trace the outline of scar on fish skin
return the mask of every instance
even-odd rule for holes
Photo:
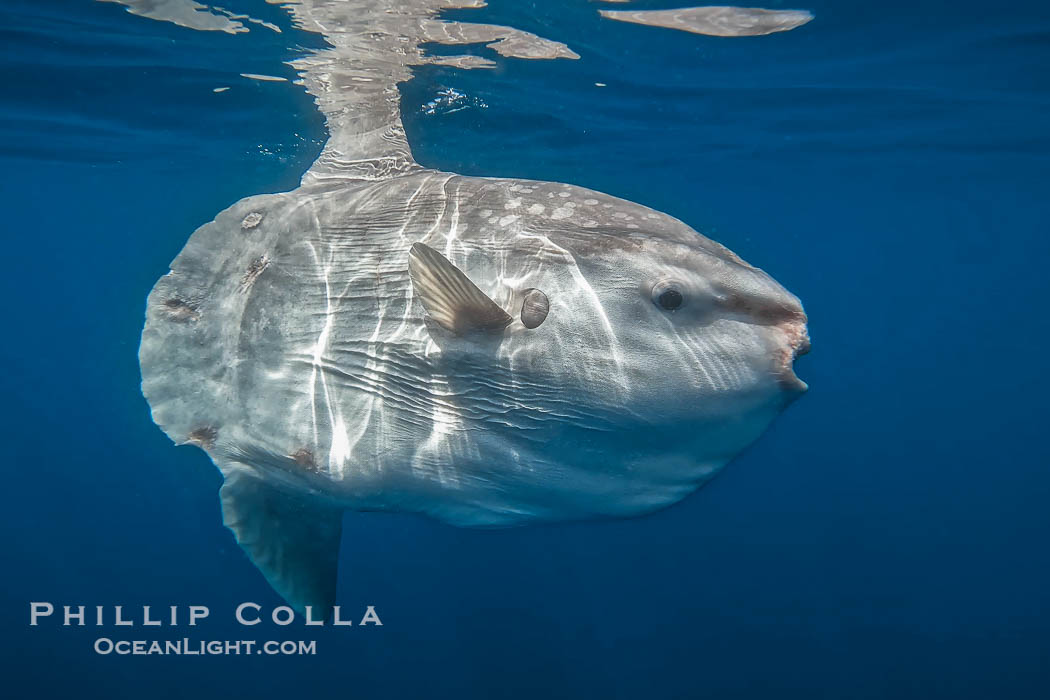
[[[313,452],[305,447],[298,450],[290,456],[290,457],[294,463],[308,471],[317,471]]]
[[[796,310],[787,308],[778,304],[770,304],[759,299],[755,299],[740,295],[732,295],[722,301],[721,306],[728,311],[739,313],[752,318],[757,322],[764,325],[771,325],[778,324],[784,321],[798,319],[804,324],[806,319],[804,314]]]
[[[247,231],[253,229],[259,225],[263,218],[263,214],[256,212],[251,212],[242,220],[241,229]]]
[[[161,307],[163,311],[171,320],[179,322],[195,322],[199,320],[200,314],[195,305],[178,297],[171,297],[163,301]]]
[[[218,432],[216,428],[209,426],[204,426],[195,429],[187,435],[186,443],[195,445],[204,449],[209,449],[213,447],[218,436]]]
[[[270,263],[270,258],[264,254],[255,259],[250,263],[239,284],[239,290],[244,293],[251,287],[262,272],[267,268]]]

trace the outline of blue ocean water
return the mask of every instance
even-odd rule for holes
[[[338,599],[356,617],[375,604],[383,627],[241,627],[231,611],[247,599],[271,609],[281,603],[220,523],[217,471],[201,450],[175,447],[152,423],[138,386],[137,348],[146,295],[195,228],[244,195],[293,189],[325,139],[323,122],[301,86],[243,79],[240,72],[296,77],[284,62],[324,43],[292,26],[283,8],[252,0],[225,3],[283,28],[237,35],[195,31],[127,14],[120,5],[76,0],[5,0],[0,8],[0,178],[5,217],[3,424],[6,450],[1,516],[7,537],[0,648],[6,697],[393,697],[1038,698],[1050,689],[1050,454],[1046,433],[1050,147],[1050,11],[1043,2],[809,2],[815,21],[785,35],[727,40],[600,20],[597,2],[492,0],[486,9],[448,12],[447,17],[513,26],[568,43],[581,61],[514,61],[477,46],[468,50],[499,60],[494,72],[421,67],[402,91],[405,126],[419,162],[453,172],[574,182],[674,214],[772,274],[806,303],[814,349],[796,365],[810,390],[714,482],[678,505],[643,519],[484,531],[460,530],[408,515],[349,514],[345,525]],[[88,606],[208,605],[212,617],[192,634],[200,639],[316,639],[316,656],[99,656],[91,649],[96,638],[179,639],[189,628],[29,627],[29,601]],[[463,110],[423,108],[450,88],[466,96]],[[673,7],[670,2],[637,2],[638,8]]]

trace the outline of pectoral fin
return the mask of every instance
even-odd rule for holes
[[[224,524],[235,534],[237,541],[274,589],[301,614],[310,605],[313,620],[326,618],[335,602],[338,556],[342,525],[342,510],[303,496],[293,494],[272,486],[245,471],[237,470],[226,473],[226,481],[220,491]]]
[[[437,324],[456,335],[464,335],[474,332],[495,332],[503,329],[512,321],[511,317],[473,283],[467,276],[440,253],[426,245],[418,242],[412,245],[409,257],[409,270],[414,292],[420,299],[429,314]]]

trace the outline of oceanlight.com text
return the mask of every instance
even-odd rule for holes
[[[219,655],[266,655],[305,656],[316,655],[316,641],[288,640],[279,641],[269,640],[260,642],[256,640],[193,640],[186,638],[179,640],[118,640],[102,637],[94,641],[94,651],[100,655],[127,655],[140,656],[163,655],[186,656]]]

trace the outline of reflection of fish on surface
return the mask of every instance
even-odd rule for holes
[[[332,46],[294,64],[325,115],[331,138],[294,192],[245,198],[196,231],[150,294],[140,352],[144,391],[156,422],[174,441],[203,447],[225,475],[221,496],[225,523],[277,591],[297,607],[330,608],[335,598],[336,562],[344,509],[414,511],[464,526],[500,526],[535,521],[637,515],[679,501],[754,440],[806,386],[792,373],[792,360],[809,346],[800,302],[767,275],[674,218],[630,202],[574,186],[536,181],[466,177],[425,169],[414,162],[401,125],[396,84],[410,77],[408,65],[436,61],[467,67],[485,62],[475,57],[425,57],[417,47],[423,40],[491,41],[506,55],[576,57],[567,47],[513,29],[436,21],[435,12],[470,0],[422,0],[398,4],[396,13],[345,2],[304,0],[290,7],[299,26],[324,32]]]
[[[205,31],[220,31],[232,34],[244,33],[250,31],[245,22],[265,27],[277,33],[282,32],[276,25],[241,14],[237,14],[217,6],[208,6],[192,0],[98,0],[102,2],[116,3],[126,6],[130,13],[156,20],[169,22],[187,28]]]
[[[813,16],[810,12],[801,10],[772,10],[723,6],[710,6],[663,10],[632,11],[628,10],[599,10],[601,16],[620,21],[681,30],[704,35],[726,37],[757,36],[792,30],[812,20]]]

